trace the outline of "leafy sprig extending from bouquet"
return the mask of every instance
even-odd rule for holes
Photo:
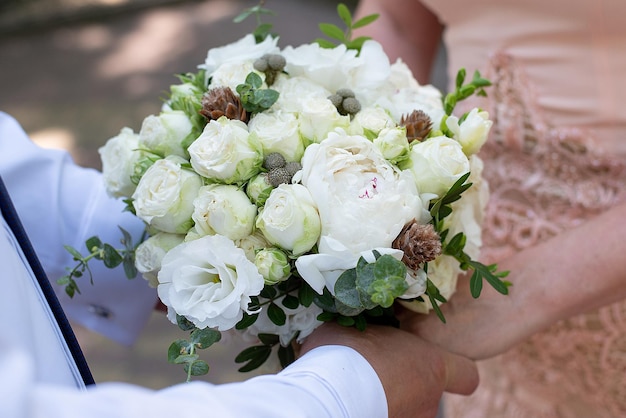
[[[337,7],[337,13],[347,28],[343,29],[336,25],[329,23],[320,23],[319,28],[324,34],[338,43],[323,38],[319,38],[314,41],[324,48],[333,48],[340,44],[344,44],[349,49],[353,49],[360,51],[363,43],[372,38],[367,36],[360,36],[353,39],[353,30],[369,25],[379,17],[378,13],[365,16],[355,21],[348,7],[341,2]]]

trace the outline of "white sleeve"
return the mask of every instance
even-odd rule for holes
[[[12,376],[16,371],[19,377],[10,380],[11,384],[6,386],[11,393],[3,393],[0,383],[0,393],[5,400],[0,405],[0,416],[7,418],[81,418],[87,416],[91,418],[134,418],[140,416],[155,418],[181,416],[233,418],[291,418],[300,417],[323,418],[387,418],[387,404],[382,385],[374,370],[360,354],[350,348],[339,346],[324,346],[311,351],[279,374],[256,377],[245,382],[219,385],[202,382],[183,383],[164,390],[155,391],[127,384],[115,383],[100,384],[81,392],[74,389],[36,385],[24,378],[28,374],[18,370],[2,370],[0,360],[0,376]],[[20,362],[13,361],[4,363],[15,369]]]
[[[66,151],[43,149],[32,142],[17,122],[7,114],[0,112],[0,173],[33,246],[68,316],[72,320],[121,343],[131,345],[148,320],[157,300],[156,292],[140,277],[130,280],[126,278],[122,268],[108,269],[99,261],[91,263],[95,285],[90,285],[88,277],[81,278],[78,284],[82,293],[70,299],[55,281],[66,273],[66,267],[74,266],[71,255],[64,249],[63,245],[70,245],[85,253],[84,241],[95,234],[107,243],[119,248],[121,235],[118,225],[139,237],[143,228],[143,223],[129,213],[123,213],[124,202],[107,196],[100,173],[96,170],[77,166]]]

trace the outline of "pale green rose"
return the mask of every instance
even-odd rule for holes
[[[493,121],[489,120],[489,113],[475,108],[468,113],[466,118],[459,125],[459,118],[455,116],[447,117],[446,124],[449,130],[453,133],[454,137],[462,146],[464,153],[469,156],[478,152],[487,139]]]
[[[300,255],[311,249],[316,243],[320,235],[320,219],[314,202],[308,190],[300,184],[281,184],[272,191],[264,206],[257,217],[256,227],[260,229],[269,242],[283,249],[290,251],[295,255]]]
[[[450,138],[443,136],[429,138],[423,142],[415,143],[412,145],[408,160],[402,163],[402,167],[410,170],[413,174],[420,193],[431,193],[436,195],[441,198],[459,178],[470,171],[470,166],[468,158],[463,152],[461,145],[456,141]]]
[[[193,223],[191,217],[194,209],[193,202],[202,184],[202,179],[195,172],[183,168],[181,164],[187,164],[186,160],[176,156],[169,156],[164,159],[158,160],[145,172],[132,196],[136,215],[150,226],[160,231],[181,234],[186,233]]]
[[[170,155],[176,155],[186,158],[187,153],[183,146],[183,142],[192,131],[193,127],[191,121],[183,111],[173,110],[161,112],[158,116],[152,115],[147,116],[144,120],[139,135],[139,143],[140,147],[163,157]]]
[[[191,164],[195,171],[202,176],[217,182],[229,184],[240,184],[259,173],[263,160],[262,146],[255,138],[250,136],[246,124],[238,120],[231,120],[223,116],[216,120],[211,120],[205,127],[202,134],[188,147]]]
[[[373,143],[383,156],[387,160],[395,164],[408,158],[409,148],[409,143],[406,134],[406,129],[403,127],[395,127],[382,129],[376,138],[374,138]]]
[[[355,115],[350,124],[349,133],[355,135],[362,135],[371,140],[377,137],[382,130],[392,128],[396,126],[396,124],[386,110],[377,106],[370,106],[361,110]]]
[[[300,131],[303,137],[309,141],[318,143],[325,139],[328,133],[336,128],[341,128],[348,129],[350,124],[350,117],[341,115],[331,101],[326,98],[303,98],[301,104],[301,112],[298,116],[300,124]]]
[[[195,224],[192,232],[200,236],[219,234],[227,237],[232,240],[242,239],[252,233],[257,212],[257,208],[239,187],[232,185],[220,185],[214,184],[201,187],[193,203],[194,207],[192,218]]]
[[[269,195],[274,188],[267,180],[267,173],[263,172],[250,179],[246,185],[246,192],[251,201],[258,206],[263,206]]]
[[[149,237],[138,246],[135,252],[135,266],[137,269],[148,282],[151,287],[156,288],[158,284],[158,280],[157,276],[161,266],[161,262],[166,253],[171,249],[184,241],[184,235],[161,232]]]
[[[287,254],[278,248],[273,247],[260,250],[256,254],[254,263],[263,277],[266,284],[273,285],[285,280],[290,276],[291,268]]]
[[[107,193],[113,197],[130,197],[136,189],[136,185],[131,181],[131,177],[134,173],[135,164],[139,161],[141,154],[138,150],[139,142],[139,136],[129,128],[123,128],[118,135],[108,140],[103,146],[98,149],[102,163],[102,173]]]
[[[295,114],[277,110],[279,111],[256,113],[248,123],[248,127],[250,134],[256,136],[261,144],[265,155],[275,152],[280,153],[288,161],[295,161],[299,162],[304,152],[304,144],[300,135],[298,119]]]

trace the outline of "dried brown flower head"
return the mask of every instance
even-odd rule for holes
[[[442,251],[442,247],[440,238],[432,224],[421,225],[415,220],[411,220],[402,230],[396,239],[392,242],[392,248],[403,250],[404,255],[402,260],[409,269],[415,270],[419,269],[422,263],[434,260]]]
[[[432,122],[429,116],[421,110],[415,110],[408,115],[403,115],[401,118],[400,125],[406,127],[407,138],[410,143],[416,140],[421,142],[430,133],[432,126]]]
[[[220,116],[225,116],[229,119],[240,120],[246,123],[248,122],[248,115],[246,111],[243,107],[240,98],[228,87],[219,87],[209,90],[202,98],[202,108],[200,112],[208,121],[213,120],[217,120]]]

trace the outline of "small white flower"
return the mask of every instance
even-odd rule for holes
[[[279,152],[288,161],[297,161],[299,162],[304,152],[304,144],[300,135],[299,124],[297,116],[293,113],[285,112],[281,110],[271,112],[256,113],[248,123],[248,127],[250,134],[257,137],[263,148],[264,156],[273,152]]]
[[[160,156],[177,155],[186,159],[187,153],[182,143],[192,130],[192,126],[191,122],[185,113],[181,111],[164,111],[157,116],[150,115],[144,119],[139,135],[139,142],[140,146]]]
[[[161,267],[161,262],[166,253],[171,249],[184,241],[184,235],[161,232],[150,237],[139,245],[135,252],[135,265],[137,269],[148,282],[150,286],[156,288],[158,284],[157,275]]]
[[[139,136],[133,132],[131,128],[123,128],[117,136],[108,140],[104,146],[100,147],[98,151],[100,155],[102,163],[102,172],[107,192],[111,197],[127,197],[131,196],[136,188],[136,186],[131,180],[134,170],[135,163],[139,160],[141,154],[138,150],[139,142]]]
[[[462,146],[464,153],[469,156],[478,152],[487,139],[493,121],[489,120],[489,114],[485,111],[480,111],[474,107],[468,114],[463,122],[459,125],[459,118],[455,116],[450,116],[446,121],[446,125],[454,135],[454,137]]]
[[[285,280],[290,276],[291,267],[286,253],[278,248],[273,247],[260,250],[256,254],[254,263],[257,267],[264,278],[266,284],[273,285]]]
[[[250,313],[248,307],[252,296],[258,296],[264,285],[264,281],[254,264],[247,259],[243,250],[235,246],[233,242],[227,238],[219,235],[210,235],[199,239],[183,243],[169,251],[162,260],[161,270],[158,275],[159,285],[157,289],[159,297],[168,308],[168,318],[176,324],[176,314],[184,316],[199,328],[216,328],[221,331],[233,328],[242,318],[244,312]]]

